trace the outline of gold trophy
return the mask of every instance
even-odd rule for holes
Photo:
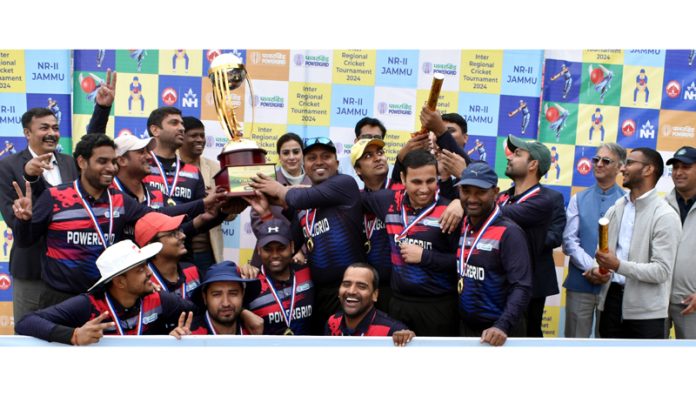
[[[608,232],[609,220],[605,217],[603,217],[598,220],[599,244],[599,250],[603,252],[609,252],[608,241]],[[602,274],[606,274],[609,272],[603,268],[599,268],[599,272]]]
[[[427,108],[432,111],[435,111],[436,109],[439,97],[444,80],[444,75],[440,73],[434,73],[432,82],[431,87],[426,105]],[[411,134],[412,137],[428,133],[429,132],[426,127],[422,126],[420,131]]]
[[[231,92],[247,82],[249,88],[251,101],[254,98],[250,80],[246,69],[241,59],[234,54],[224,53],[215,58],[212,62],[209,69],[209,76],[213,90],[214,104],[223,129],[227,131],[231,140],[224,146],[221,154],[217,156],[222,170],[214,176],[216,186],[225,188],[229,196],[254,195],[253,189],[248,185],[251,177],[261,173],[275,178],[275,164],[266,162],[266,150],[262,149],[252,140],[243,138],[243,132],[235,114],[235,106],[232,101]],[[252,104],[252,130],[254,123],[253,102]]]

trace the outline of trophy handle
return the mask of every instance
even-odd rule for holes
[[[251,79],[247,70],[246,78],[251,100],[252,122],[251,127],[249,130],[249,134],[254,130],[255,116],[255,98],[253,92],[253,88],[251,83]],[[250,135],[248,137],[250,138]]]
[[[444,75],[440,73],[434,73],[430,91],[426,105],[429,110],[434,111],[436,110],[439,97],[444,80]],[[425,126],[422,126],[419,132],[412,134],[412,136],[426,134],[429,132]]]
[[[231,92],[229,86],[222,70],[215,70],[213,82],[215,85],[213,88],[213,94],[215,106],[222,128],[227,131],[233,141],[238,141],[240,137],[239,127],[236,118],[235,113],[233,108],[228,108],[227,100]]]

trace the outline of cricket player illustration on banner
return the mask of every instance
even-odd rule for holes
[[[599,64],[596,68],[589,64],[588,68],[590,79],[590,83],[594,85],[594,90],[600,93],[600,103],[603,103],[607,92],[610,87],[611,89],[611,82],[615,74],[610,70]]]
[[[520,100],[519,105],[516,109],[508,113],[508,117],[512,118],[517,114],[521,112],[522,116],[521,127],[521,134],[524,135],[529,124],[531,115],[526,103],[524,100]]]
[[[50,96],[47,100],[48,104],[47,107],[55,116],[57,120],[57,123],[60,124],[62,116],[62,113],[58,104],[56,100],[55,100],[51,97]]]
[[[593,139],[593,133],[600,131],[600,141],[603,142],[605,135],[605,129],[603,124],[604,118],[599,107],[597,107],[595,111],[591,117],[591,125],[589,131],[589,141],[591,142]]]
[[[467,154],[471,157],[474,152],[478,153],[478,160],[480,161],[484,161],[484,163],[487,159],[487,156],[485,147],[483,143],[478,138],[477,140],[476,138],[474,147],[469,150],[468,150]]]
[[[131,113],[132,111],[132,105],[133,101],[139,101],[140,105],[140,112],[144,114],[145,100],[142,94],[142,86],[139,80],[139,76],[133,76],[132,82],[130,83],[129,88],[130,94],[128,100],[128,112]]]
[[[172,57],[172,68],[175,72],[177,69],[177,64],[180,64],[180,62],[183,58],[185,68],[183,72],[188,73],[189,69],[189,57],[185,50],[183,49],[177,49]]]
[[[636,77],[636,86],[634,90],[633,101],[634,106],[637,102],[637,97],[639,92],[644,93],[645,103],[646,104],[648,103],[649,95],[649,90],[647,85],[648,81],[648,77],[646,74],[645,69],[642,68],[639,73]]]
[[[550,169],[555,169],[556,171],[556,176],[554,182],[558,183],[560,178],[560,171],[561,171],[559,159],[559,154],[557,150],[556,146],[552,146],[551,149],[551,160]],[[550,170],[544,176],[544,177],[547,182],[548,178],[548,174]]]
[[[564,99],[566,99],[569,93],[572,86],[572,76],[569,69],[565,63],[561,65],[561,70],[556,74],[549,79],[552,81],[554,81],[561,77],[565,78],[564,79],[564,85],[562,97]]]
[[[104,82],[104,80],[98,76],[92,73],[88,73],[85,77],[81,72],[78,77],[82,91],[87,95],[86,100],[90,102],[94,102],[99,88]]]
[[[694,60],[696,56],[696,50],[693,49],[689,51],[688,62],[688,66],[692,66]]]
[[[15,154],[16,150],[14,144],[8,140],[5,140],[5,146],[0,152],[0,157],[4,156],[6,154]]]
[[[105,57],[106,51],[105,49],[98,49],[97,52],[96,62],[96,66],[97,68],[101,68],[103,62]]]
[[[147,54],[147,51],[142,49],[136,49],[134,50],[130,50],[130,57],[135,60],[136,60],[137,64],[137,72],[141,72],[142,68],[142,63],[144,59],[144,58]]]
[[[550,122],[549,128],[555,132],[555,136],[557,143],[560,139],[560,135],[561,131],[565,128],[567,119],[569,115],[569,111],[560,105],[555,103],[550,107],[547,102],[544,106],[544,111],[546,119]]]

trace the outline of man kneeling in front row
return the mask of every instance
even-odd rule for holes
[[[416,333],[407,329],[403,323],[394,320],[381,311],[377,310],[374,305],[377,301],[379,292],[379,275],[373,267],[364,263],[355,263],[348,266],[345,271],[339,289],[338,295],[342,310],[329,318],[325,330],[325,335],[340,336],[392,336],[395,346],[404,346],[412,340]]]

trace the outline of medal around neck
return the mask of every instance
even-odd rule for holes
[[[222,169],[214,177],[216,187],[224,187],[229,196],[249,196],[254,195],[253,189],[249,186],[250,178],[260,173],[276,179],[275,164],[266,162],[266,150],[262,149],[252,140],[242,138],[243,132],[234,110],[242,107],[242,97],[232,94],[233,90],[240,88],[246,80],[249,90],[249,100],[255,100],[251,83],[246,69],[240,58],[230,53],[225,53],[218,56],[212,61],[209,71],[209,77],[211,82],[215,108],[222,126],[229,134],[230,139],[218,157]],[[254,121],[254,106],[252,102],[252,125],[249,131],[253,131]]]

